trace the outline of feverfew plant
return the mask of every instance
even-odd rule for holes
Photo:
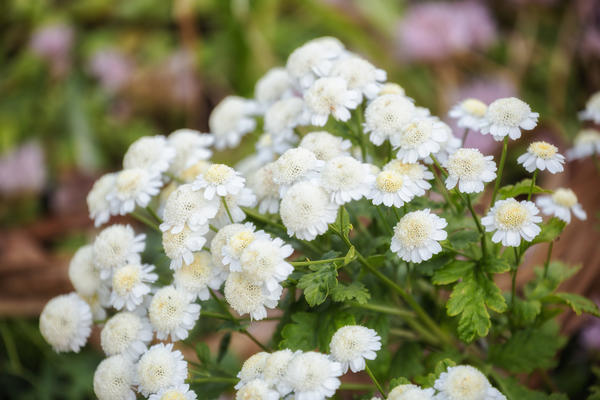
[[[538,114],[518,98],[498,99],[489,105],[471,98],[456,105],[450,114],[465,131],[460,139],[446,124],[409,98],[400,86],[385,81],[387,74],[348,50],[335,38],[320,38],[294,50],[285,67],[274,68],[258,81],[254,99],[229,96],[215,108],[209,122],[211,133],[182,129],[168,136],[144,137],[133,143],[123,159],[124,170],[101,176],[87,197],[90,216],[101,230],[95,240],[76,252],[68,272],[76,291],[50,300],[40,316],[40,331],[56,352],[79,351],[97,324],[106,359],[99,364],[92,383],[98,399],[214,399],[226,392],[238,399],[276,399],[317,400],[360,393],[361,398],[479,400],[565,398],[524,387],[517,374],[537,372],[545,376],[564,343],[556,318],[564,310],[600,315],[593,301],[557,289],[576,270],[551,258],[553,244],[574,215],[581,220],[587,216],[571,189],[546,190],[535,184],[538,173],[559,173],[569,167],[555,145],[534,139]],[[524,136],[530,147],[518,161],[533,178],[503,187],[501,183],[509,141]],[[548,247],[547,258],[524,288],[518,288],[515,281],[525,254],[531,246]],[[504,142],[500,159],[461,146],[467,133],[480,133]],[[212,152],[246,143],[246,135],[255,140],[257,152],[236,164],[218,162]],[[569,158],[597,156],[600,133],[589,131],[579,136]],[[247,335],[262,351],[237,362],[229,345],[233,335]],[[277,322],[268,339],[257,339],[251,332],[268,319]],[[112,217],[125,214],[142,223],[104,226]],[[212,332],[222,336],[219,348],[209,349],[203,338]],[[508,274],[510,285],[501,290],[494,278]],[[584,118],[595,117],[595,99],[588,104]]]

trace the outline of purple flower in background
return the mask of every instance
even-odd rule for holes
[[[0,193],[8,195],[23,192],[38,192],[43,189],[46,177],[46,170],[43,151],[38,143],[33,142],[24,145],[7,154],[3,155],[0,159]]]
[[[93,54],[89,62],[89,68],[91,73],[99,80],[102,87],[111,92],[115,92],[122,88],[132,77],[134,69],[134,64],[129,58],[118,50],[110,49],[102,49]]]
[[[401,56],[410,60],[423,61],[438,61],[454,54],[476,49],[485,49],[496,39],[496,27],[486,7],[482,4],[471,1],[449,3],[437,2],[415,4],[409,9],[403,19],[399,23],[398,29],[399,51]]]
[[[69,68],[70,64],[70,51],[73,43],[74,33],[70,26],[63,24],[53,24],[44,26],[36,30],[31,37],[29,45],[30,49],[37,55],[45,60],[50,64],[53,74],[57,76],[61,76],[65,74]]]

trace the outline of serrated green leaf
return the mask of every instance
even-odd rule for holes
[[[353,300],[360,304],[366,304],[370,298],[370,294],[368,290],[362,283],[358,282],[354,282],[349,285],[347,285],[340,283],[336,286],[335,286],[331,292],[331,296],[334,301],[338,302],[342,302],[350,300]]]
[[[430,259],[421,263],[417,267],[419,272],[424,275],[428,276],[432,276],[436,271],[453,260],[453,256],[446,253],[441,253],[434,256]]]
[[[526,294],[529,299],[541,299],[553,293],[559,286],[563,282],[575,274],[579,270],[579,266],[571,267],[559,261],[552,261],[548,267],[548,272],[546,276],[544,276],[543,268],[536,268],[535,272],[537,278],[526,287]]]
[[[510,263],[504,259],[500,258],[492,257],[488,257],[483,261],[482,265],[486,272],[493,274],[499,273],[503,273],[509,271],[511,267]]]
[[[561,293],[556,293],[544,299],[545,302],[554,302],[563,303],[567,305],[578,315],[583,313],[587,313],[595,316],[600,318],[600,311],[597,305],[592,301],[586,298],[572,293],[568,293],[560,292]]]
[[[508,185],[503,187],[499,189],[498,194],[501,199],[516,197],[520,195],[528,194],[530,190],[531,186],[531,179],[525,179],[513,185]],[[533,194],[553,193],[552,191],[544,189],[534,184],[533,190]]]
[[[211,363],[211,359],[210,350],[207,344],[203,342],[199,342],[196,346],[196,354],[199,360],[202,364],[207,365]]]
[[[296,287],[303,289],[305,298],[308,304],[312,307],[323,303],[332,290],[337,284],[337,271],[334,265],[330,264],[319,264],[308,267],[314,272],[307,273],[300,278]]]
[[[471,230],[460,230],[449,235],[448,239],[454,249],[463,249],[474,243],[479,242],[480,236],[478,232]]]
[[[422,386],[427,387],[433,387],[435,381],[439,376],[440,374],[444,372],[450,367],[456,366],[456,364],[453,360],[449,359],[443,359],[437,363],[433,371],[427,375],[415,378],[415,382]]]
[[[330,228],[339,234],[343,235],[344,237],[348,237],[349,232],[352,230],[352,224],[351,226],[349,215],[345,208],[343,206],[338,209],[338,213],[336,221],[332,224],[330,224]]]
[[[396,387],[401,385],[405,385],[412,384],[412,382],[406,378],[404,377],[397,377],[399,378],[394,378],[390,380],[389,386],[390,390]]]
[[[513,309],[514,322],[519,326],[525,326],[531,324],[541,312],[541,302],[537,300],[523,300],[516,297],[515,302]]]
[[[525,248],[529,247],[534,244],[546,242],[551,242],[555,240],[565,228],[566,224],[565,222],[557,218],[553,217],[546,222],[541,224],[541,231],[539,235],[534,238],[531,242],[525,242]]]
[[[437,285],[444,285],[452,283],[457,281],[461,279],[466,275],[471,273],[475,264],[469,261],[454,260],[435,272],[433,277],[432,282]]]
[[[409,341],[404,343],[399,347],[392,360],[390,368],[390,376],[399,376],[411,378],[421,374],[424,372],[424,368],[422,359],[424,354],[423,349],[418,342]]]
[[[279,348],[282,349],[288,348],[292,350],[301,350],[305,351],[314,350],[317,346],[317,340],[318,314],[306,312],[298,312],[291,315],[292,322],[284,326],[281,333],[282,339],[279,344]]]
[[[356,257],[356,250],[354,246],[351,246],[348,251],[344,258],[344,265],[346,265],[353,261]]]
[[[329,345],[332,337],[339,328],[349,325],[354,325],[356,322],[353,315],[346,311],[342,311],[338,308],[334,308],[319,314],[317,336],[319,349],[325,353],[329,353]]]

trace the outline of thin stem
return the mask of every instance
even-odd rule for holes
[[[367,162],[367,145],[365,142],[365,134],[363,133],[362,124],[362,107],[359,106],[356,110],[357,122],[357,129],[358,139],[360,144],[361,150],[361,154],[363,162]]]
[[[158,224],[160,224],[163,222],[162,220],[155,211],[154,209],[153,209],[149,206],[148,205],[145,209]]]
[[[527,200],[530,201],[532,196],[535,185],[536,180],[538,173],[538,169],[536,168],[533,174],[529,191],[528,195]]]
[[[401,217],[397,208],[393,206],[390,208],[392,208],[395,215],[397,221],[400,221]]]
[[[390,236],[393,236],[394,233],[382,211],[381,206],[380,207],[379,205],[375,207],[380,217],[382,223]]]
[[[214,232],[218,232],[219,230],[218,228],[211,224],[209,224],[209,229]]]
[[[370,303],[363,304],[357,303],[351,303],[351,306],[354,307],[392,315],[398,316],[404,318],[414,318],[415,314],[411,311],[402,309],[401,308],[391,307],[383,305]]]
[[[462,146],[464,147],[469,131],[468,127],[467,129],[466,127],[462,137]]]
[[[368,365],[368,364],[365,363],[365,370],[369,376],[372,381],[375,385],[380,393],[384,398],[386,398],[386,394],[385,392],[378,381]]]
[[[320,260],[316,260],[298,261],[290,262],[291,265],[295,267],[302,266],[308,266],[318,264],[324,264],[333,262],[337,261],[341,261],[345,260],[345,257],[338,257],[336,258],[326,259]]]
[[[441,244],[441,247],[445,250],[449,251],[462,256],[468,259],[472,259],[473,258],[469,255],[452,247],[447,245]]]
[[[178,177],[171,173],[167,172],[166,171],[165,175],[175,182],[182,184],[186,182],[182,179]]]
[[[553,247],[554,242],[550,242],[548,249],[546,260],[544,264],[544,278],[547,278],[548,273],[549,265],[551,258]]]
[[[151,221],[146,217],[142,215],[135,211],[129,214],[135,219],[141,222],[147,226],[160,233],[162,233],[162,232],[157,224]]]
[[[234,221],[231,214],[225,198],[226,197],[222,197],[221,199],[229,219],[232,224],[234,223]]]
[[[342,383],[339,388],[338,390],[346,390],[350,391],[359,390],[370,390],[374,389],[372,384],[360,383]]]
[[[240,332],[244,334],[248,337],[265,352],[271,352],[271,349],[270,349],[259,341],[249,332],[245,329],[241,329]]]
[[[213,312],[205,311],[201,311],[201,317],[206,317],[219,319],[226,320],[231,320],[231,317],[227,315]]]
[[[482,259],[487,255],[487,251],[486,242],[485,232],[477,215],[472,205],[471,200],[469,194],[465,194],[467,206],[474,220],[478,230],[480,233],[480,239],[482,250]]]
[[[503,143],[503,147],[500,162],[498,169],[498,173],[497,175],[491,202],[490,209],[494,205],[500,185],[502,177],[505,162],[506,158],[508,142],[508,136],[505,136]]]
[[[442,189],[440,192],[445,199],[451,206],[454,212],[458,212],[458,207],[452,198],[452,196],[436,169],[436,168],[430,167],[430,169],[433,173],[439,185]],[[444,178],[446,178],[447,174],[435,156],[431,155],[430,156],[433,161],[435,165],[439,170]]]
[[[396,336],[407,339],[414,340],[418,339],[417,335],[411,331],[406,329],[392,328],[389,331],[390,334]]]
[[[220,377],[204,377],[200,378],[192,378],[190,381],[194,383],[228,383],[235,384],[240,381],[239,380],[238,378]]]
[[[242,207],[242,209],[246,215],[256,220],[266,224],[271,225],[278,228],[283,230],[286,231],[286,229],[284,225],[278,223],[259,213],[254,210],[250,209],[251,208]]]

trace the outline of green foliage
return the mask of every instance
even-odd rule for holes
[[[568,400],[567,396],[560,394],[554,394],[548,395],[542,392],[532,390],[524,386],[512,377],[505,377],[495,376],[495,380],[498,382],[500,391],[506,396],[508,400]]]
[[[583,313],[587,313],[600,318],[600,311],[597,305],[592,301],[588,299],[578,295],[571,293],[562,293],[556,293],[544,299],[545,302],[556,302],[563,303],[569,306],[577,315],[581,315]]]
[[[530,191],[532,180],[530,179],[523,179],[523,180],[513,185],[507,185],[499,189],[498,194],[500,199],[513,198],[522,195],[527,195]],[[532,193],[535,194],[542,194],[551,193],[553,191],[544,189],[536,185],[534,185]]]
[[[390,370],[390,376],[394,376],[412,378],[421,374],[424,372],[423,357],[423,348],[418,342],[405,342],[397,350],[392,360]]]
[[[331,294],[332,299],[337,302],[351,301],[355,301],[360,304],[366,304],[369,300],[371,296],[367,288],[362,283],[358,282],[353,282],[348,285],[342,283],[338,283],[333,289]]]
[[[337,268],[332,264],[316,264],[309,267],[312,272],[304,275],[300,278],[297,286],[304,290],[304,295],[308,304],[314,306],[322,304],[330,293],[337,285]]]
[[[557,218],[553,217],[546,222],[542,223],[541,227],[541,231],[539,235],[534,238],[532,242],[526,242],[526,248],[537,243],[550,242],[554,241],[560,234],[564,229],[567,223]]]
[[[425,387],[433,387],[435,381],[441,373],[445,372],[449,367],[456,366],[456,362],[451,359],[443,359],[436,364],[434,370],[428,374],[424,376],[420,376],[415,378],[415,382]]]

